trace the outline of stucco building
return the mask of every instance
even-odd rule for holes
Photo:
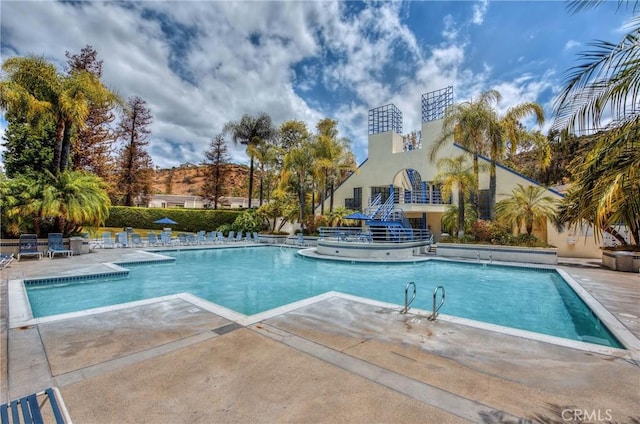
[[[431,229],[436,241],[442,236],[441,219],[449,204],[457,200],[456,194],[450,199],[442,197],[439,185],[433,182],[438,172],[436,164],[441,157],[456,157],[466,152],[463,148],[455,143],[453,138],[442,147],[433,161],[429,159],[429,150],[442,131],[444,112],[453,102],[453,86],[422,95],[422,122],[420,131],[403,136],[402,113],[395,105],[390,104],[369,110],[368,118],[368,157],[351,176],[344,181],[334,192],[334,207],[342,206],[355,210],[366,210],[377,197],[383,202],[393,193],[395,207],[402,210],[414,229]],[[549,221],[545,227],[535,229],[536,236],[557,247],[559,256],[584,257],[600,257],[600,247],[594,240],[592,230],[558,232]],[[496,201],[509,197],[518,184],[525,186],[540,184],[506,167],[498,165]],[[480,191],[479,200],[481,218],[486,219],[488,215],[489,185],[489,170],[480,173],[479,184]],[[561,200],[563,194],[547,188],[549,195]],[[488,158],[480,158],[483,163],[489,164]]]

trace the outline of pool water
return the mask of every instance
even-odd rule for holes
[[[130,269],[129,277],[89,280],[26,286],[34,318],[186,292],[244,314],[250,315],[330,291],[336,291],[400,305],[404,305],[404,288],[411,280],[417,285],[417,297],[411,307],[432,310],[433,288],[442,285],[446,290],[446,301],[440,312],[446,314],[566,338],[616,347],[623,347],[555,270],[508,267],[432,260],[413,264],[356,264],[308,259],[297,255],[295,250],[270,247],[218,249],[162,252],[176,258],[175,262],[126,266]]]

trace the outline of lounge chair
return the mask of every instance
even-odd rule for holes
[[[218,231],[217,234],[217,240],[222,243],[225,243],[227,240],[224,236],[222,232]]]
[[[242,241],[243,233],[244,232],[240,231],[236,234],[234,241],[236,242],[240,242]]]
[[[0,254],[0,270],[5,269],[14,259],[14,258],[13,254]]]
[[[118,232],[116,235],[117,240],[117,244],[121,247],[129,247],[128,233],[126,232]]]
[[[55,254],[65,255],[69,257],[73,255],[73,251],[64,247],[63,242],[63,237],[62,233],[48,233],[48,246],[47,253],[50,259],[54,258]]]
[[[148,246],[158,246],[160,242],[159,241],[156,234],[152,232],[149,232],[147,238],[147,242]]]
[[[206,239],[208,243],[213,244],[217,242],[218,241],[217,237],[217,233],[214,231],[212,231],[207,234]]]
[[[203,245],[205,244],[209,244],[209,242],[206,236],[206,231],[205,231],[202,230],[197,233],[197,244]]]
[[[38,258],[38,259],[42,259],[43,255],[38,249],[38,240],[36,234],[22,234],[19,238],[19,250],[17,256],[18,261],[23,256],[34,256]]]
[[[140,234],[136,233],[132,233],[131,236],[131,247],[143,247],[144,245]]]
[[[57,424],[72,423],[63,400],[57,388],[49,388],[44,391],[32,394],[12,401],[5,404],[0,405],[0,421],[2,424],[9,423],[19,424],[20,423],[44,423],[43,415],[48,417],[52,415]],[[48,404],[50,408],[44,408]],[[11,422],[9,418],[11,415]]]
[[[231,242],[235,241],[235,231],[231,230],[228,234],[226,238],[226,241],[230,241]]]
[[[256,243],[260,243],[262,242],[258,233],[259,232],[253,232],[253,239]]]
[[[111,232],[103,232],[102,235],[102,247],[105,248],[114,248],[115,246],[114,240],[111,235]]]
[[[169,232],[163,231],[160,235],[161,243],[165,246],[169,246],[174,244],[172,239],[171,238],[171,233]]]

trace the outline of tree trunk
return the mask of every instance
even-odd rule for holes
[[[248,208],[251,208],[252,204],[253,183],[254,167],[254,160],[253,155],[251,155],[250,160],[250,164],[249,185],[249,191]]]
[[[475,179],[473,190],[471,192],[470,198],[476,212],[476,216],[480,217],[479,210],[479,204],[478,200],[479,196],[479,161],[478,154],[474,154],[473,167]]]
[[[261,170],[260,177],[260,195],[259,206],[262,206],[263,202],[263,173]]]
[[[72,125],[69,120],[64,120],[64,126],[63,137],[60,152],[60,162],[59,171],[63,172],[67,169],[69,161],[71,149],[71,137]]]
[[[334,191],[334,184],[333,180],[331,180],[330,189],[330,213],[334,212],[333,211],[334,205],[334,195],[333,197]]]
[[[65,124],[63,119],[59,119],[56,126],[56,142],[53,151],[53,160],[51,172],[55,175],[59,174],[61,159],[61,151],[63,142],[64,134]]]
[[[465,208],[464,191],[462,187],[458,187],[458,238],[463,237],[465,232]]]

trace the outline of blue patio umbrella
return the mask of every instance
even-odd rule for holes
[[[345,219],[360,220],[368,220],[372,218],[360,212],[356,212],[354,213],[349,215],[345,217]]]
[[[176,222],[171,219],[167,217],[164,217],[153,222],[157,224],[172,225],[177,224],[177,222]]]

